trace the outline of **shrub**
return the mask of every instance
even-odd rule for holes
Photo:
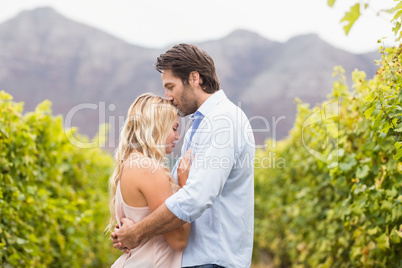
[[[341,68],[336,68],[339,79],[335,82],[332,95],[318,107],[310,109],[308,105],[302,103],[298,104],[298,114],[294,126],[287,139],[277,142],[268,140],[266,150],[257,152],[257,157],[263,158],[269,154],[285,159],[286,167],[282,169],[276,168],[267,169],[255,168],[255,190],[256,194],[255,207],[255,252],[264,252],[272,257],[275,265],[279,267],[402,267],[402,162],[398,162],[402,155],[401,133],[402,129],[402,96],[401,92],[402,80],[401,48],[381,49],[382,57],[377,75],[372,79],[367,81],[363,72],[355,71],[353,75],[353,93],[349,91]]]
[[[0,257],[3,267],[105,267],[115,259],[117,254],[104,232],[108,217],[108,195],[107,182],[113,163],[112,156],[98,148],[90,149],[77,148],[70,143],[63,128],[61,117],[52,116],[50,101],[45,101],[39,105],[34,112],[23,114],[23,104],[12,101],[12,97],[4,92],[0,92],[0,242]],[[73,128],[67,135],[78,135]],[[80,140],[88,138],[81,136]]]

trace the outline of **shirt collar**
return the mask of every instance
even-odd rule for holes
[[[220,89],[210,96],[198,109],[194,114],[190,115],[190,119],[194,120],[194,119],[198,118],[203,117],[210,113],[219,102],[225,99],[227,99],[226,94],[222,91],[224,90]]]

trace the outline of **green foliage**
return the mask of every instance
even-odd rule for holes
[[[347,35],[355,22],[360,16],[361,15],[360,10],[360,4],[358,3],[351,7],[350,11],[345,13],[345,15],[341,20],[341,22],[346,22],[345,26],[343,27],[346,34]]]
[[[344,29],[346,35],[348,34],[355,22],[359,19],[362,14],[361,11],[367,10],[371,8],[370,1],[365,0],[359,2],[364,2],[364,4],[357,3],[351,7],[349,11],[345,12],[344,16],[341,20],[341,22],[345,22]],[[402,37],[401,24],[402,26],[402,0],[395,0],[395,5],[389,9],[377,10],[377,15],[382,13],[386,13],[393,14],[393,18],[389,21],[395,25],[392,29],[396,38],[395,41],[399,41]],[[337,0],[327,0],[327,6],[333,7],[336,1]]]
[[[108,195],[107,182],[113,163],[112,157],[98,148],[92,149],[81,149],[72,145],[67,138],[62,125],[61,117],[52,116],[49,101],[45,101],[38,106],[35,111],[23,115],[23,104],[13,102],[12,97],[4,92],[0,92],[0,253],[1,267],[107,267],[116,257],[117,252],[111,248],[111,244],[104,232],[108,217]]]
[[[332,7],[335,3],[336,0],[327,0],[327,2],[328,6]]]
[[[278,142],[268,141],[266,150],[257,152],[257,157],[263,158],[274,153],[286,161],[286,168],[255,169],[255,252],[265,252],[272,257],[277,267],[402,267],[402,162],[399,162],[402,154],[402,95],[401,91],[402,81],[401,75],[402,71],[401,48],[381,48],[382,58],[378,63],[380,67],[373,79],[367,81],[364,72],[354,71],[353,76],[353,93],[349,92],[341,67],[336,70],[338,79],[334,84],[333,92],[321,106],[310,109],[308,105],[302,103],[298,105],[298,115],[288,138]]]

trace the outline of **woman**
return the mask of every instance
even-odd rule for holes
[[[121,133],[119,145],[116,155],[117,165],[109,183],[111,198],[110,204],[111,216],[109,227],[111,231],[114,223],[123,217],[129,218],[136,222],[144,218],[157,208],[171,195],[180,188],[174,182],[170,173],[166,166],[165,155],[171,153],[176,143],[180,138],[178,131],[179,124],[177,110],[170,102],[160,97],[149,94],[144,94],[137,98],[131,106],[128,112],[128,117]],[[182,252],[186,246],[190,233],[191,224],[185,224],[184,226],[162,236],[157,236],[146,241],[142,241],[139,246],[123,254],[111,267],[181,267]],[[188,168],[184,169],[182,160],[178,174],[179,185],[184,185],[188,175]]]

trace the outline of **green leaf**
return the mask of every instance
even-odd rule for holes
[[[366,102],[372,102],[375,98],[373,90],[372,92],[371,92],[365,97],[363,101]]]
[[[390,123],[388,122],[387,122],[382,126],[380,131],[384,133],[388,133],[388,132],[391,127]]]
[[[377,227],[367,230],[367,232],[369,235],[373,235],[377,234],[378,230],[378,227]]]
[[[360,16],[361,15],[360,10],[360,4],[358,3],[351,7],[350,11],[345,13],[345,15],[341,20],[340,22],[346,22],[346,26],[345,24],[343,28],[347,36],[351,28],[355,22]]]
[[[394,146],[395,146],[396,149],[400,149],[402,146],[402,142],[395,142]]]
[[[383,202],[382,200],[381,209],[382,210],[386,211],[391,212],[392,207],[392,203],[390,201],[386,200],[384,200]]]
[[[395,229],[395,233],[401,238],[402,238],[402,231],[398,231],[399,230]],[[402,230],[402,228],[400,229]]]
[[[394,160],[399,160],[402,156],[402,149],[398,149],[397,152],[393,157]]]
[[[390,197],[396,197],[398,195],[398,191],[394,188],[390,190],[386,190],[386,195]]]
[[[389,239],[386,233],[384,233],[379,237],[377,238],[377,242],[380,249],[389,249],[390,247],[389,243]]]
[[[401,28],[401,23],[400,22],[396,22],[395,27],[392,28],[392,30],[396,36],[397,32],[398,33]]]
[[[365,115],[366,119],[369,119],[371,116],[376,107],[375,106],[374,104],[373,106],[372,106],[364,112],[364,117]]]
[[[368,165],[364,165],[361,169],[361,167],[358,167],[356,174],[356,177],[360,179],[362,179],[366,177],[369,173],[370,169]]]
[[[26,240],[21,238],[17,238],[16,243],[20,245],[22,245],[26,243],[27,241]]]
[[[390,12],[393,13],[396,11],[401,10],[402,8],[402,2],[398,2],[395,7],[392,8]],[[396,0],[395,1],[396,3]]]
[[[351,161],[347,163],[343,163],[339,164],[339,168],[343,171],[347,172],[351,170],[356,163],[355,161]]]
[[[402,16],[402,10],[399,10],[394,16],[392,20],[390,21],[395,21],[396,20]]]
[[[336,0],[327,0],[327,5],[331,7],[333,7],[334,3],[335,5]]]
[[[399,235],[397,230],[395,226],[391,232],[390,237],[389,237],[392,242],[396,244],[400,243],[401,242],[401,238],[400,235]]]

